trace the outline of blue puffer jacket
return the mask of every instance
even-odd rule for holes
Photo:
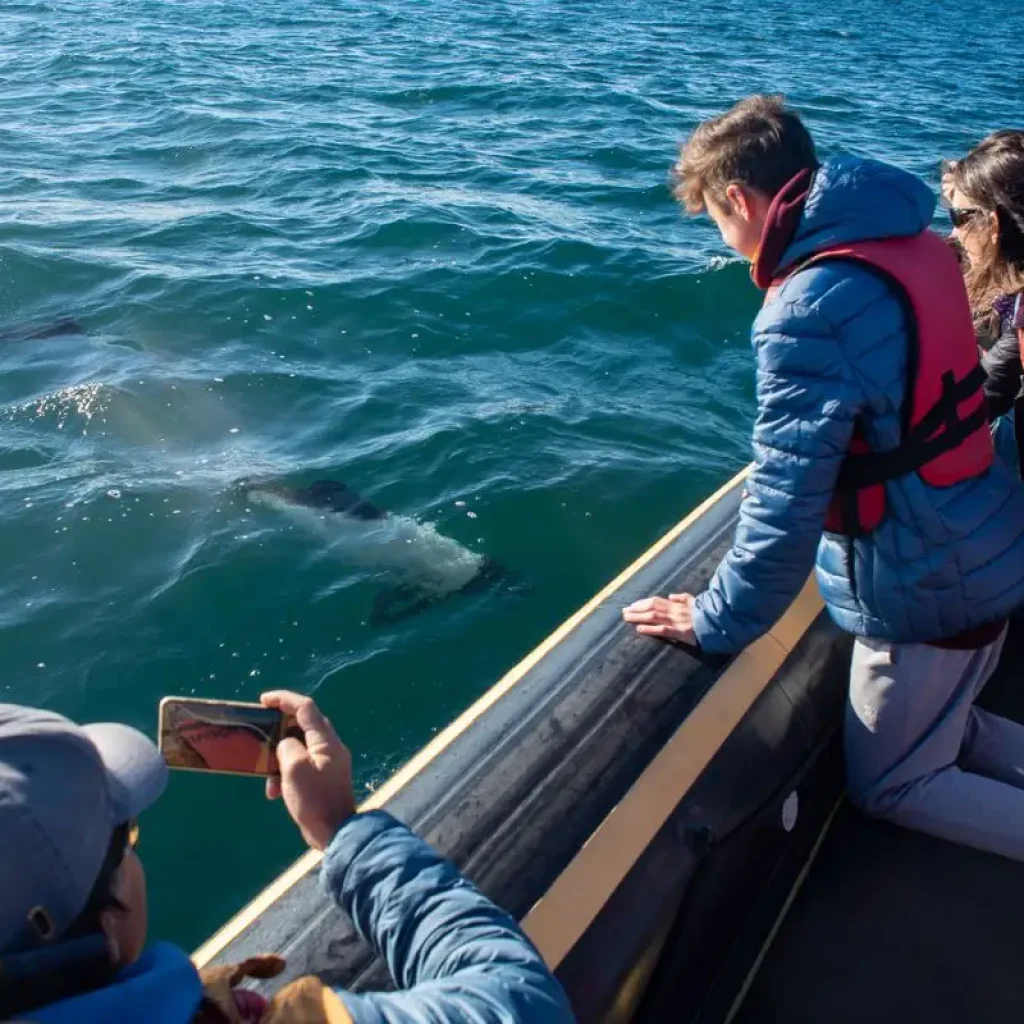
[[[908,342],[902,309],[891,288],[870,271],[844,262],[826,262],[795,273],[787,279],[754,320],[752,340],[757,360],[757,414],[753,434],[754,462],[733,546],[695,606],[695,630],[702,649],[720,654],[738,651],[770,628],[798,592],[815,561],[821,593],[835,622],[849,633],[901,642],[925,642],[949,637],[1007,615],[1024,601],[1024,493],[1009,467],[1000,460],[983,476],[943,489],[927,486],[915,473],[886,484],[888,516],[874,532],[856,540],[823,531],[824,519],[858,414],[863,418],[869,443],[880,450],[897,446],[900,438],[900,413],[906,385]],[[816,173],[797,228],[779,264],[780,273],[832,244],[915,235],[930,225],[935,200],[925,183],[905,172],[880,162],[847,157],[826,162]]]
[[[331,898],[349,914],[356,927],[386,961],[401,992],[366,994],[338,993],[353,1024],[572,1024],[573,1017],[563,991],[514,921],[485,897],[449,863],[403,825],[382,811],[356,815],[344,824],[324,856],[322,881]],[[39,1024],[190,1024],[200,1004],[203,989],[197,972],[184,952],[167,943],[158,943],[107,987],[26,1015]]]

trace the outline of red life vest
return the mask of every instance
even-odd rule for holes
[[[929,230],[914,237],[844,244],[820,251],[788,273],[828,260],[853,260],[888,280],[904,304],[908,338],[908,378],[902,409],[902,438],[897,448],[875,452],[867,442],[858,416],[850,449],[840,471],[824,528],[830,531],[858,536],[876,528],[885,516],[885,482],[916,472],[925,483],[939,488],[984,474],[994,461],[994,448],[988,425],[983,389],[986,376],[981,366],[968,300],[957,260],[944,241]],[[774,280],[766,298],[767,302],[789,274]]]

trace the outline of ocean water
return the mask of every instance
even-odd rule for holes
[[[935,180],[936,161],[1019,119],[1020,76],[1011,42],[1024,32],[1022,7],[998,0],[977,11],[950,0],[612,2],[608,0],[379,0],[247,0],[6,0],[0,8],[0,475],[0,699],[41,704],[83,720],[120,719],[154,732],[158,698],[169,693],[253,700],[263,688],[286,686],[315,694],[353,749],[359,787],[372,789],[612,575],[746,461],[754,384],[746,330],[759,301],[741,264],[729,258],[709,223],[681,218],[665,185],[677,142],[702,118],[752,90],[784,90],[805,114],[824,151],[879,155]],[[302,849],[281,807],[266,804],[258,781],[182,774],[143,821],[141,853],[149,873],[153,932],[195,946]],[[332,535],[240,498],[234,484],[247,475],[305,485],[317,478],[340,479],[372,501],[502,563],[521,581],[515,590],[455,596],[396,624],[374,627],[369,614],[386,580]],[[66,317],[81,329],[36,337]]]

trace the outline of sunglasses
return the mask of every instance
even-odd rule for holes
[[[978,208],[962,207],[957,207],[949,206],[948,211],[951,223],[954,229],[958,229],[962,228],[966,225],[976,216],[985,213],[982,209]]]

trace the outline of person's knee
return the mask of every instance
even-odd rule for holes
[[[852,805],[865,814],[872,816],[873,806],[873,796],[870,790],[858,787],[847,785],[847,795]]]
[[[946,769],[938,772],[927,774],[913,780],[895,784],[884,779],[867,786],[847,784],[847,794],[852,804],[868,817],[907,827],[915,827],[923,805],[932,807],[943,800],[942,783],[948,776],[948,772],[956,769]]]
[[[882,817],[888,807],[891,787],[886,782],[887,771],[879,773],[877,764],[872,764],[864,759],[852,756],[848,737],[845,755],[845,783],[847,796],[851,803],[865,814],[874,817]]]
[[[847,794],[850,802],[866,816],[883,820],[895,820],[898,816],[903,793],[902,787],[890,787],[883,784],[868,785],[854,784],[848,781]]]

